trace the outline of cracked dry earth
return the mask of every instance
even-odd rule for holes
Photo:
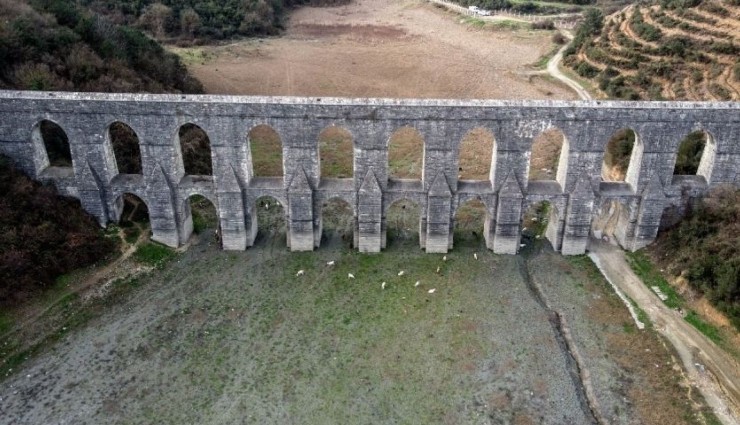
[[[275,236],[244,252],[221,252],[205,238],[163,268],[150,273],[128,299],[67,336],[0,384],[0,424],[148,424],[315,423],[590,424],[600,419],[615,423],[690,423],[701,403],[689,400],[667,350],[653,332],[631,329],[629,315],[586,258],[565,258],[545,249],[533,249],[526,258],[492,255],[479,240],[457,246],[447,259],[421,252],[416,241],[391,241],[387,251],[376,256],[354,253],[340,240],[312,253],[288,253],[281,238]],[[569,343],[552,321],[554,309],[566,320]]]

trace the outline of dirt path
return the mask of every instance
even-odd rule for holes
[[[714,344],[682,318],[681,314],[665,306],[656,295],[649,290],[632,271],[620,249],[608,244],[592,241],[590,248],[590,256],[604,274],[617,285],[647,313],[657,330],[670,341],[678,353],[686,371],[688,380],[699,389],[720,420],[727,425],[736,425],[740,423],[740,365],[728,354]]]
[[[562,61],[565,50],[569,47],[572,40],[572,35],[566,32],[564,32],[571,41],[563,46],[547,63],[547,70],[550,75],[564,83],[575,91],[582,100],[591,100],[593,99],[586,89],[577,82],[571,79],[561,72],[559,68],[560,62]]]

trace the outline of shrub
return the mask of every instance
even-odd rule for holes
[[[585,78],[593,78],[599,73],[599,69],[585,62],[581,62],[576,68],[576,72],[581,76]]]
[[[722,311],[726,313],[735,327],[740,329],[740,246],[737,242],[737,236],[740,232],[740,190],[732,187],[721,187],[712,191],[709,197],[705,198],[700,205],[675,227],[667,230],[659,235],[655,248],[657,258],[664,258],[666,262],[665,266],[671,273],[684,275],[692,287],[701,292]]]
[[[0,156],[0,303],[16,301],[23,299],[42,288],[51,285],[58,276],[99,261],[114,252],[115,244],[111,239],[106,238],[95,219],[83,211],[78,201],[58,195],[53,187],[45,186],[33,181],[12,166],[7,158]]]

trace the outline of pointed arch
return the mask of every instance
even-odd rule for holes
[[[476,127],[466,133],[460,144],[458,168],[458,178],[462,180],[489,180],[492,167],[495,139],[491,131],[482,127]]]
[[[107,133],[108,140],[112,148],[119,174],[143,174],[143,169],[141,156],[140,141],[135,131],[128,125],[119,121],[115,121],[109,125]]]
[[[395,240],[404,241],[419,239],[420,242],[423,237],[421,230],[422,208],[417,202],[404,197],[393,202],[388,207],[385,215],[387,238],[388,244]]]
[[[320,211],[321,217],[322,241],[325,239],[335,241],[340,241],[347,243],[351,246],[354,242],[355,220],[354,212],[352,206],[345,200],[339,197],[332,197],[322,203]]]
[[[268,243],[275,240],[274,236],[281,236],[283,241],[287,243],[288,239],[287,234],[287,225],[285,205],[278,199],[268,195],[264,195],[256,199],[253,209],[253,226],[256,226],[256,231],[255,244],[261,244]]]
[[[352,135],[349,131],[342,127],[331,125],[323,130],[319,135],[319,148],[320,176],[324,178],[352,178],[354,167],[354,148]]]
[[[196,234],[201,234],[207,229],[219,229],[219,219],[216,206],[211,200],[204,196],[196,194],[192,194],[183,201],[183,210],[192,222],[192,232]]]
[[[559,229],[559,212],[556,205],[552,202],[548,200],[541,200],[531,204],[524,212],[522,218],[522,236],[524,240],[535,240],[545,238],[548,240],[555,251],[560,251],[562,241]]]
[[[710,176],[714,160],[715,148],[713,138],[705,130],[698,130],[690,133],[680,142],[677,151],[673,175],[700,175],[706,177]]]
[[[32,141],[36,151],[35,160],[37,171],[38,173],[49,167],[71,168],[73,164],[70,143],[67,135],[60,125],[50,120],[44,119],[35,124],[32,130]]]
[[[250,152],[252,165],[252,175],[263,177],[282,177],[284,173],[283,150],[282,141],[278,133],[271,127],[265,124],[261,124],[254,127],[248,132],[247,141]]]
[[[485,244],[485,233],[486,221],[491,219],[487,207],[481,198],[474,198],[463,202],[457,207],[454,217],[454,241],[456,246],[461,244],[468,245],[479,245],[482,240]]]
[[[213,175],[211,144],[208,135],[202,128],[195,124],[191,123],[186,123],[180,127],[178,131],[179,143],[184,169],[186,175]]]
[[[423,178],[424,160],[424,153],[425,147],[424,138],[418,130],[409,126],[404,126],[394,131],[389,139],[388,158],[388,174],[390,178],[407,179],[416,179],[420,180]]]
[[[568,155],[568,141],[561,129],[553,128],[544,131],[537,136],[533,140],[530,153],[528,176],[529,181],[542,180],[557,180],[563,187],[567,173]]]
[[[146,200],[138,195],[133,193],[126,192],[119,195],[114,201],[115,209],[115,220],[122,230],[124,241],[128,244],[134,244],[142,238],[147,238],[151,237],[150,213]]]
[[[626,181],[628,170],[633,158],[637,136],[633,129],[627,128],[623,128],[613,133],[605,148],[602,164],[601,176],[603,181]]]

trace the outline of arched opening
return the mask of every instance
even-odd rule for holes
[[[400,245],[418,245],[420,235],[421,213],[421,209],[419,205],[412,201],[407,199],[402,199],[392,203],[388,209],[386,215],[386,230],[387,246]]]
[[[322,203],[321,211],[322,229],[322,237],[321,246],[327,246],[331,247],[341,245],[352,247],[354,242],[354,231],[355,223],[353,210],[350,204],[344,200],[339,198],[333,198]]]
[[[485,225],[485,221],[488,216],[486,207],[482,200],[478,199],[473,199],[462,204],[457,208],[454,219],[454,242],[456,246],[474,246],[485,245],[484,231]]]
[[[210,139],[203,129],[194,124],[189,123],[180,127],[179,134],[180,147],[182,155],[184,169],[186,175],[213,175]]]
[[[604,154],[602,165],[602,179],[605,181],[625,181],[631,160],[636,139],[636,135],[634,131],[630,129],[623,129],[614,133],[607,144]]]
[[[72,157],[70,145],[67,135],[59,125],[49,120],[42,120],[37,127],[39,137],[43,143],[48,161],[48,166],[55,167],[72,167]]]
[[[565,142],[565,136],[560,130],[553,128],[540,133],[533,141],[530,157],[528,178],[530,181],[543,180],[562,180],[558,177],[566,170],[561,170],[563,162],[563,155],[567,155],[567,149],[563,149]],[[565,161],[567,164],[567,157]]]
[[[326,178],[351,178],[353,175],[353,162],[354,150],[352,136],[346,129],[333,125],[323,130],[319,135],[319,147],[320,169],[321,177]]]
[[[138,196],[130,193],[123,193],[116,201],[117,210],[121,212],[118,217],[118,223],[121,230],[123,239],[127,244],[132,245],[140,241],[141,239],[150,237],[150,218],[147,204]]]
[[[401,179],[422,179],[424,163],[424,140],[421,134],[415,129],[411,127],[406,126],[398,129],[392,134],[389,141],[388,160],[389,177]]]
[[[559,250],[558,225],[558,215],[555,207],[550,201],[540,201],[533,204],[524,212],[522,220],[522,243],[526,244],[530,244],[535,241],[545,238],[550,241],[550,243],[555,250]]]
[[[697,175],[701,164],[703,155],[706,149],[705,148],[709,140],[709,135],[703,131],[694,131],[685,137],[680,144],[678,150],[673,175]]]
[[[254,209],[257,220],[257,233],[254,244],[258,245],[262,245],[282,240],[284,244],[287,239],[287,232],[286,234],[287,224],[285,210],[283,205],[276,199],[270,196],[262,196],[256,200]]]
[[[197,235],[203,234],[209,231],[216,231],[219,227],[219,220],[216,208],[212,202],[207,198],[201,195],[193,194],[185,202],[187,203],[185,210],[190,212],[190,216],[192,220],[193,233]]]
[[[121,122],[114,122],[109,126],[108,135],[115,156],[118,172],[122,174],[142,174],[143,172],[139,138],[131,127]]]
[[[267,125],[258,125],[251,129],[248,135],[248,139],[252,162],[253,172],[253,176],[270,177],[282,177],[284,172],[283,169],[283,156],[282,143],[279,135],[274,129]]]
[[[468,132],[461,141],[459,156],[459,163],[458,178],[464,180],[489,180],[492,159],[494,139],[493,134],[487,129],[478,127]]]

